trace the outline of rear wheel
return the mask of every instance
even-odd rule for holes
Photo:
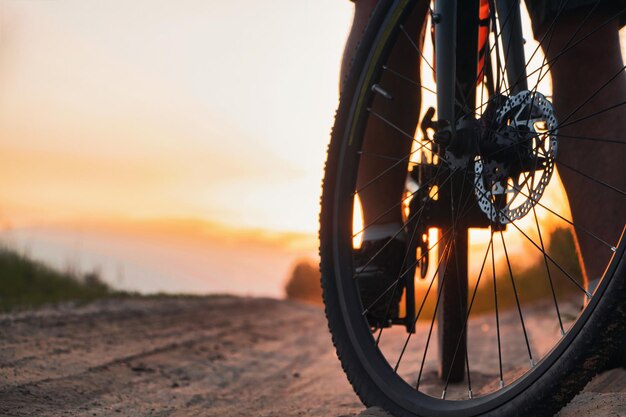
[[[506,57],[495,29],[485,64],[491,76],[476,77],[476,60],[457,57],[457,64],[469,74],[456,83],[456,103],[463,116],[452,122],[477,142],[476,150],[456,149],[434,134],[444,129],[429,122],[433,115],[423,110],[420,117],[386,104],[410,94],[420,96],[424,108],[435,101],[437,88],[426,81],[434,64],[422,44],[427,7],[420,1],[381,2],[371,20],[344,88],[329,148],[323,192],[320,236],[323,286],[327,317],[338,355],[352,385],[365,404],[381,406],[399,416],[551,415],[568,400],[607,362],[617,347],[626,322],[624,256],[626,244],[619,233],[624,227],[626,178],[621,167],[598,164],[595,157],[606,152],[625,153],[624,130],[609,128],[587,134],[573,130],[593,119],[602,126],[622,112],[623,97],[602,111],[586,111],[586,106],[623,77],[623,72],[596,83],[597,89],[560,114],[564,106],[551,103],[551,95],[539,82],[550,67],[557,68],[564,50],[584,43],[603,28],[589,27],[584,22],[597,21],[594,8],[567,44],[545,58],[527,65],[527,88],[515,90],[507,80]],[[406,236],[408,250],[397,278],[366,306],[359,291],[354,255],[363,231],[376,222],[360,223],[360,197],[366,188],[401,169],[406,180],[404,194],[387,209],[402,211],[404,223],[396,233]],[[404,289],[398,317],[389,317],[394,327],[371,327],[366,315],[376,302],[389,302],[384,293]],[[403,73],[397,62],[397,51],[421,64],[423,76]],[[387,161],[369,181],[358,180],[359,170],[373,160]],[[597,216],[579,215],[581,198],[598,199]],[[371,136],[382,142],[407,141],[390,152],[372,151]],[[603,275],[594,293],[584,279],[585,269]],[[586,253],[600,253],[582,267],[575,247]],[[558,36],[550,28],[542,41],[543,47]],[[460,29],[460,39],[477,39]],[[476,94],[476,105],[468,105],[469,97]]]

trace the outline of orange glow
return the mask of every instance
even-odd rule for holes
[[[279,0],[269,5],[251,1],[233,3],[193,0],[174,7],[171,2],[138,0],[131,6],[119,0],[98,4],[70,0],[59,2],[3,2],[0,12],[0,48],[3,58],[0,68],[0,162],[3,168],[0,178],[0,219],[11,224],[82,218],[201,218],[236,227],[315,233],[325,147],[338,97],[337,80],[343,43],[350,26],[352,4],[333,0],[302,4]]]
[[[157,219],[150,221],[129,220],[86,220],[70,222],[51,222],[33,227],[4,228],[0,230],[0,239],[3,243],[61,270],[71,270],[80,273],[95,271],[107,282],[117,288],[145,293],[165,292],[184,293],[232,293],[248,295],[282,297],[294,260],[300,258],[317,259],[317,241],[313,235],[298,233],[283,233],[264,230],[249,230],[233,229],[201,220]]]
[[[134,236],[143,243],[172,241],[198,253],[209,240],[217,252],[221,243],[233,249],[215,262],[237,263],[236,252],[250,250],[260,264],[271,248],[284,257],[316,256],[320,185],[327,144],[338,99],[338,76],[344,43],[350,27],[353,4],[347,0],[241,2],[190,0],[182,4],[161,0],[86,2],[79,0],[50,1],[3,1],[0,10],[0,226],[5,235],[32,230],[81,231],[98,235]],[[561,186],[553,181],[543,198],[567,218],[569,214]],[[489,238],[485,231],[471,231],[473,255],[482,253]],[[528,246],[514,231],[509,231],[514,256],[524,254]],[[422,65],[423,86],[436,89],[429,66]],[[362,212],[358,201],[354,217],[354,230],[362,229]],[[423,109],[435,105],[435,96],[427,91],[422,102]],[[532,218],[522,219],[523,229],[534,237]],[[531,36],[526,36],[528,57],[538,45]],[[547,76],[539,90],[549,95],[551,84]],[[529,65],[531,70],[543,62],[540,51]],[[427,41],[423,55],[432,57],[432,45]],[[102,246],[124,246],[119,239]],[[537,208],[539,217],[549,216],[545,210]],[[354,245],[359,246],[362,236],[355,236]],[[523,26],[530,27],[526,13]]]
[[[282,284],[294,259],[316,256],[320,185],[326,144],[338,98],[338,74],[344,41],[350,26],[352,3],[333,0],[305,3],[280,0],[267,4],[255,1],[231,2],[192,0],[179,4],[161,0],[91,2],[67,0],[51,2],[1,2],[0,16],[0,244],[10,244],[62,269],[68,265],[102,270],[103,278],[116,287],[146,291],[232,292],[282,297]],[[117,282],[117,275],[127,276],[125,282]]]
[[[353,245],[354,249],[359,249],[361,246],[363,238],[363,232],[362,230],[364,226],[363,219],[363,212],[361,202],[358,194],[356,194],[354,199],[353,220],[353,233],[359,231],[353,237]]]

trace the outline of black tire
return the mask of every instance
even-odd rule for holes
[[[343,89],[329,148],[324,177],[320,221],[320,249],[323,293],[326,314],[333,341],[343,368],[355,391],[365,405],[382,407],[397,417],[412,416],[550,416],[573,398],[595,374],[603,370],[616,356],[626,330],[626,239],[620,238],[604,276],[586,307],[552,350],[527,372],[505,387],[485,395],[463,401],[439,400],[414,389],[394,369],[380,349],[363,314],[363,306],[353,277],[352,252],[352,213],[361,138],[365,123],[360,112],[372,102],[374,94],[369,87],[377,80],[376,69],[384,63],[399,34],[402,22],[417,6],[417,1],[380,2],[364,34]],[[453,333],[458,333],[464,326],[457,326]]]

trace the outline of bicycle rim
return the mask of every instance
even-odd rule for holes
[[[428,253],[433,253],[425,280],[420,280],[411,268],[419,266],[423,255],[407,254],[412,263],[402,270],[397,279],[412,280],[416,286],[414,332],[402,334],[400,326],[373,331],[364,316],[370,306],[363,305],[356,281],[357,272],[353,260],[355,240],[368,225],[354,222],[359,210],[356,196],[388,171],[382,170],[379,177],[359,184],[358,171],[365,158],[381,158],[387,155],[365,155],[363,140],[371,123],[381,123],[413,143],[410,152],[389,164],[407,164],[407,172],[429,160],[435,173],[430,184],[418,184],[433,199],[452,174],[445,153],[437,153],[432,142],[414,132],[419,120],[407,128],[390,115],[375,111],[377,103],[402,94],[384,84],[392,77],[405,81],[407,89],[414,88],[423,96],[431,93],[421,80],[399,72],[389,64],[390,56],[401,41],[425,67],[433,67],[414,34],[408,34],[404,25],[419,2],[398,0],[386,10],[380,7],[381,22],[379,30],[370,29],[372,40],[367,52],[362,54],[362,70],[353,72],[352,83],[344,93],[333,137],[337,142],[334,159],[329,158],[324,186],[322,221],[322,263],[327,265],[327,283],[336,294],[336,305],[327,305],[327,309],[338,309],[351,349],[371,384],[408,415],[477,415],[495,410],[517,398],[550,372],[577,339],[603,301],[621,263],[626,244],[620,236],[601,236],[607,227],[577,224],[568,205],[558,206],[548,193],[564,194],[558,176],[561,170],[571,170],[604,190],[624,196],[623,173],[611,184],[564,161],[562,166],[557,153],[537,178],[529,179],[529,170],[500,185],[515,195],[495,210],[493,185],[480,187],[488,162],[495,166],[492,174],[505,169],[483,154],[477,154],[454,172],[463,174],[468,192],[457,194],[466,198],[451,224],[460,225],[463,214],[480,213],[482,204],[483,227],[470,242],[481,249],[470,253],[470,273],[466,325],[467,348],[457,349],[456,354],[463,355],[466,370],[463,383],[454,384],[438,375],[439,360],[433,356],[440,296],[436,289],[453,251],[460,246],[452,239],[446,240],[445,230],[423,220],[424,204],[405,212],[405,227],[397,233],[405,233],[409,222],[423,223],[429,235]],[[547,160],[550,155],[550,140],[553,135],[559,146],[567,148],[566,139],[611,145],[619,149],[626,147],[623,138],[575,135],[570,130],[578,123],[620,109],[620,101],[604,112],[585,113],[584,99],[573,114],[557,115],[558,123],[543,129],[545,140],[531,151]],[[575,256],[573,240],[591,239],[606,251],[606,266],[593,296],[572,262],[565,264]],[[494,80],[503,102],[494,111],[498,116],[494,129],[511,127],[510,112],[527,101],[532,110],[535,97],[540,97],[539,82],[529,83],[529,94],[521,96],[508,92],[502,63],[495,62]],[[527,73],[541,79],[558,60],[558,51],[554,60],[543,59],[535,69],[528,64]],[[564,48],[572,48],[599,29],[587,29],[574,32]],[[478,89],[477,117],[482,117],[495,96],[484,99],[484,86]],[[494,43],[490,48],[492,59],[505,61],[506,52],[498,49],[498,34],[494,33]],[[395,203],[393,209],[409,206],[416,193],[408,189],[402,200]],[[563,257],[557,253],[559,239],[571,245]],[[612,218],[615,229],[623,230],[624,217]],[[544,47],[552,38],[549,29],[539,43]],[[518,262],[521,256],[532,260],[530,269]],[[546,124],[555,112],[546,110],[541,116]],[[542,292],[532,292],[538,286],[543,286]],[[615,78],[604,81],[608,87]],[[483,163],[482,172],[475,167]],[[408,309],[404,293],[405,313]]]

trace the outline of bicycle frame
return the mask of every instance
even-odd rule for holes
[[[436,62],[437,110],[439,120],[449,124],[453,139],[456,131],[456,125],[455,121],[459,119],[459,110],[457,104],[459,91],[457,87],[468,81],[458,77],[456,63],[458,55],[476,53],[476,45],[472,46],[474,38],[464,39],[460,45],[456,28],[471,26],[474,21],[478,22],[478,1],[435,0],[435,7],[432,20],[435,31],[435,41],[437,45],[451,45],[450,48],[436,48],[435,57]],[[492,22],[495,22],[494,15],[494,10],[499,14],[499,33],[505,57],[507,79],[512,95],[527,89],[525,61],[519,0],[494,0],[489,0]],[[474,95],[472,91],[466,91],[470,97]],[[475,83],[468,88],[474,88]]]
[[[472,144],[459,142],[470,140],[457,131],[467,118],[475,118],[476,87],[483,76],[482,71],[478,75],[478,37],[480,0],[436,0],[432,21],[435,32],[435,50],[438,122],[437,127],[438,134],[446,137],[447,147],[470,148]],[[448,255],[449,261],[440,273],[438,281],[438,291],[443,294],[443,302],[437,313],[443,325],[438,326],[441,367],[439,371],[441,378],[455,382],[463,381],[465,368],[464,358],[446,350],[465,349],[467,334],[464,320],[467,310],[469,227],[489,227],[484,222],[467,220],[463,222],[454,221],[454,214],[463,211],[463,202],[472,197],[465,186],[465,173],[460,170],[450,171],[450,182],[439,191],[439,207],[449,207],[439,214],[443,221],[438,224],[446,238],[442,238],[441,248],[454,247]],[[500,25],[496,40],[501,39],[505,56],[507,81],[512,95],[527,88],[525,77],[525,62],[522,38],[519,0],[497,0],[497,6],[490,0],[492,24],[496,22],[494,10],[498,12]],[[450,326],[464,333],[458,345],[444,342],[445,328]],[[445,303],[447,299],[459,300],[461,302]],[[483,218],[480,214],[469,218]],[[450,45],[446,49],[437,45]],[[457,68],[457,61],[464,64]]]
[[[511,91],[511,95],[528,89],[527,83],[524,50],[524,43],[521,22],[521,14],[519,0],[496,0],[495,7],[499,16],[500,27],[499,28],[502,41],[505,58],[505,69],[507,73],[507,78]],[[493,0],[489,1],[493,4]]]

